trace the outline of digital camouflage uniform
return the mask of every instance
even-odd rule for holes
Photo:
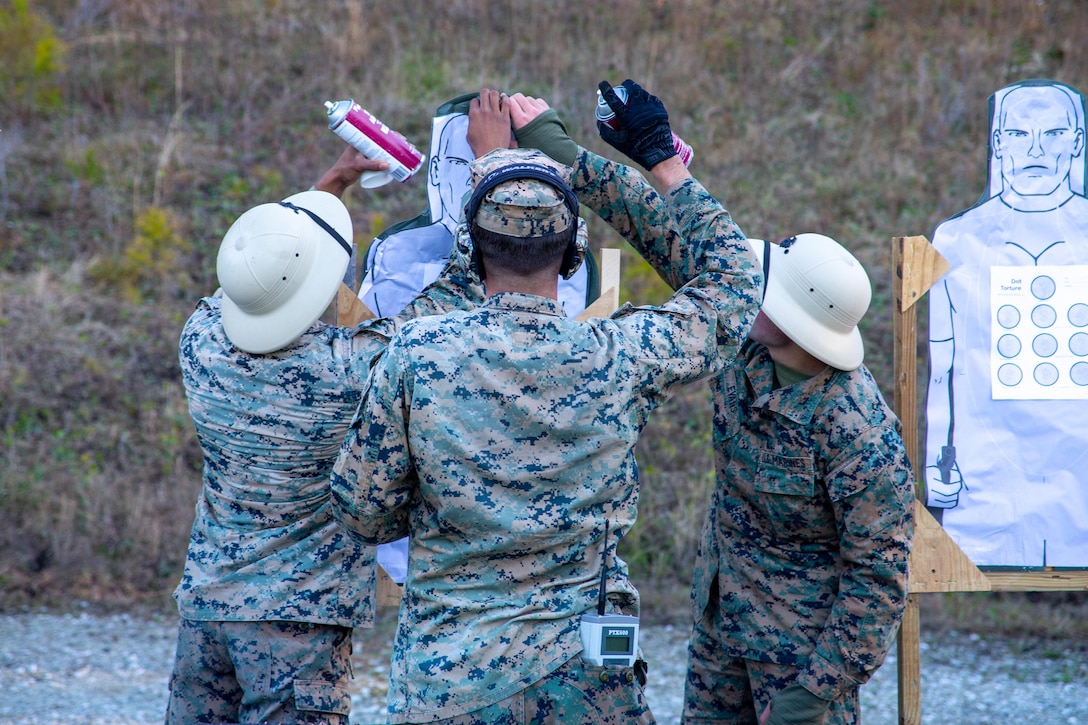
[[[693,603],[697,619],[685,706],[689,722],[733,721],[734,702],[721,701],[719,685],[711,670],[730,657],[791,667],[796,674],[754,694],[760,711],[774,693],[794,681],[833,704],[827,722],[858,723],[857,690],[881,664],[893,643],[906,601],[907,567],[913,528],[913,485],[897,421],[864,365],[849,373],[831,368],[793,385],[775,388],[773,362],[763,346],[749,343],[735,366],[725,371],[715,386],[716,429],[715,434],[719,479],[704,527],[693,585]]]
[[[717,483],[704,525],[693,582],[692,602],[696,622],[686,694],[685,723],[753,723],[774,694],[795,681],[832,704],[825,723],[857,722],[857,690],[882,663],[894,640],[906,602],[907,568],[913,529],[913,481],[898,422],[864,365],[851,373],[832,369],[790,386],[774,389],[774,365],[763,346],[747,342],[738,360],[711,380]],[[584,149],[578,149],[573,188],[580,200],[625,237],[675,289],[693,277],[701,263],[698,244],[683,244],[659,196],[651,192],[635,205],[609,192],[612,188],[640,183],[615,174],[634,173]],[[737,669],[749,667],[760,684],[753,704],[746,673],[739,681],[710,671]],[[552,111],[538,123],[558,122]]]
[[[609,522],[607,591],[612,605],[625,613],[637,613],[638,598],[624,562],[615,556],[616,543],[635,522],[639,482],[633,450],[650,413],[680,387],[711,375],[733,356],[755,317],[761,278],[753,255],[725,210],[693,179],[670,191],[670,210],[679,229],[696,240],[703,274],[661,307],[623,307],[610,318],[579,322],[567,318],[554,299],[512,292],[496,294],[477,310],[407,323],[374,368],[355,435],[349,437],[333,475],[333,493],[342,522],[371,541],[387,539],[408,515],[411,538],[409,570],[393,654],[389,706],[392,722],[504,723],[543,722],[622,724],[653,721],[631,669],[590,667],[581,660],[580,614],[594,610],[598,598],[605,520]],[[637,204],[645,188],[616,188]]]
[[[353,329],[316,323],[287,348],[264,355],[251,355],[233,347],[221,324],[221,296],[202,298],[181,335],[179,357],[191,414],[204,457],[203,485],[197,504],[183,577],[175,593],[182,621],[167,717],[168,724],[207,721],[346,723],[350,704],[346,681],[350,674],[351,627],[373,625],[374,549],[354,539],[334,520],[328,476],[361,397],[370,362],[406,318],[466,307],[481,300],[480,290],[452,268],[397,318],[368,321]]]

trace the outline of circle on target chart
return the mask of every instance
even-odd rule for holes
[[[1056,353],[1058,349],[1058,343],[1055,337],[1048,333],[1036,335],[1032,342],[1032,348],[1035,354],[1041,357],[1050,357]]]
[[[1070,378],[1077,386],[1088,386],[1088,362],[1081,361],[1074,364],[1070,370]]]
[[[1069,340],[1069,348],[1071,353],[1079,357],[1083,357],[1088,356],[1088,333],[1079,332],[1072,335]]]
[[[1000,326],[1006,329],[1011,329],[1019,324],[1020,320],[1020,312],[1014,305],[1003,305],[997,310],[996,317],[997,321]]]
[[[1056,284],[1051,276],[1045,275],[1039,275],[1033,279],[1030,285],[1030,290],[1035,297],[1040,300],[1046,300],[1052,297],[1056,291]]]
[[[1012,358],[1018,356],[1022,349],[1022,344],[1019,338],[1015,335],[1009,334],[1005,334],[998,339],[997,346],[997,350],[1000,355],[1005,358]]]
[[[1037,384],[1047,387],[1052,386],[1058,382],[1059,374],[1057,367],[1049,362],[1041,363],[1034,368],[1033,375],[1034,379]]]
[[[1023,379],[1023,372],[1019,365],[1012,363],[1006,363],[999,367],[997,373],[997,378],[999,382],[1006,386],[1012,387],[1021,383]]]
[[[1057,320],[1057,313],[1051,305],[1045,304],[1041,304],[1032,309],[1031,316],[1032,321],[1038,328],[1048,328],[1054,325]]]
[[[1067,318],[1072,325],[1078,328],[1088,326],[1088,304],[1080,303],[1076,303],[1069,307],[1067,314]]]

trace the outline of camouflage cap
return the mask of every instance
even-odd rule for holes
[[[475,215],[475,223],[483,229],[515,237],[535,237],[567,230],[575,220],[571,210],[565,201],[564,191],[547,182],[533,178],[514,178],[503,182],[486,192]],[[572,177],[572,169],[551,159],[540,151],[525,149],[497,149],[471,162],[470,168],[473,189],[488,175],[511,166],[526,165],[543,168],[554,173],[569,187]]]

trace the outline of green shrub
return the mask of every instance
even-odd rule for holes
[[[64,69],[64,59],[67,52],[67,45],[57,38],[49,22],[30,9],[27,0],[14,0],[6,7],[0,4],[0,95],[7,113],[18,116],[49,112],[61,104],[59,78]]]
[[[135,236],[119,258],[98,260],[88,271],[92,279],[117,291],[132,303],[139,303],[147,299],[157,299],[174,291],[192,288],[191,276],[185,268],[184,259],[192,247],[178,235],[176,216],[169,210],[151,206],[136,217],[135,224]]]

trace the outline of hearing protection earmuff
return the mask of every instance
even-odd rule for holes
[[[544,166],[527,163],[515,163],[503,167],[488,174],[479,182],[465,206],[463,219],[469,228],[487,193],[506,181],[521,179],[535,179],[553,186],[562,194],[564,202],[572,216],[569,239],[560,268],[560,275],[565,279],[570,279],[579,268],[587,251],[584,245],[579,243],[578,233],[579,203],[574,193],[558,174]],[[472,242],[470,234],[456,234],[457,252],[469,261],[469,271],[474,273],[482,281],[485,277],[485,272],[477,245]]]

